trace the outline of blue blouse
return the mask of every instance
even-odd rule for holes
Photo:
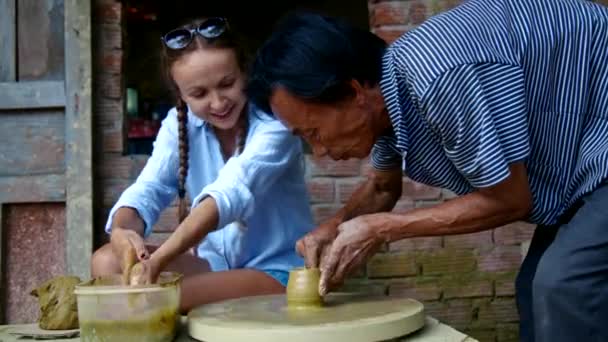
[[[195,207],[206,195],[215,198],[219,213],[219,228],[208,235],[198,246],[198,256],[207,260],[214,271],[241,268],[286,271],[303,265],[303,260],[295,251],[295,242],[314,227],[304,175],[304,163],[301,141],[277,120],[251,105],[248,110],[249,128],[243,152],[224,161],[219,142],[211,125],[189,112],[188,116],[189,166],[186,187]],[[177,113],[174,107],[163,121],[154,145],[153,153],[135,183],[125,190],[111,211],[106,226],[106,231],[110,232],[113,216],[119,207],[134,207],[145,222],[145,237],[149,236],[160,214],[177,196],[179,158]]]

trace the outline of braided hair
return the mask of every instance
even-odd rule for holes
[[[196,35],[191,43],[185,48],[178,50],[170,50],[162,43],[161,59],[164,70],[164,76],[176,100],[176,105],[178,125],[178,149],[179,153],[178,182],[178,222],[181,223],[188,214],[186,199],[186,190],[185,186],[189,167],[189,146],[187,126],[188,124],[188,108],[186,102],[182,99],[177,86],[171,75],[171,68],[175,62],[184,56],[195,51],[206,48],[217,48],[232,49],[235,53],[240,69],[246,71],[248,66],[249,56],[244,42],[231,28],[218,37],[212,40],[208,40],[198,35]],[[239,134],[237,136],[237,143],[236,154],[241,154],[244,149],[248,130],[248,120],[247,115],[243,113],[241,119],[243,120]],[[191,29],[200,25],[206,19],[200,18],[181,26],[184,28]]]
[[[188,172],[189,164],[189,158],[188,154],[189,150],[187,127],[188,118],[187,113],[187,106],[181,97],[178,97],[176,105],[178,125],[178,143],[179,157],[178,180],[178,195],[179,199],[178,210],[178,222],[180,223],[184,220],[188,213],[185,199],[185,184]]]

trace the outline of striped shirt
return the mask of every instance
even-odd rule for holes
[[[564,212],[585,194],[592,191],[608,178],[608,8],[587,1],[567,0],[471,0],[456,8],[432,18],[416,29],[405,34],[388,48],[383,60],[383,74],[380,85],[393,126],[392,134],[380,138],[372,151],[372,163],[376,169],[402,168],[412,180],[464,194],[499,183],[509,176],[509,164],[521,161],[525,162],[533,200],[533,208],[529,221],[538,224],[554,224]]]

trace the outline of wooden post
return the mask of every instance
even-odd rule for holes
[[[12,82],[16,80],[16,0],[0,0],[0,82]],[[6,296],[4,263],[4,243],[3,236],[4,236],[2,215],[3,207],[0,202],[0,325],[5,321],[5,300]]]
[[[66,128],[65,152],[66,164],[66,256],[68,272],[84,279],[89,278],[93,238],[93,218],[92,125],[92,78],[91,29],[91,5],[90,0],[65,0],[64,6],[65,24],[65,36]]]

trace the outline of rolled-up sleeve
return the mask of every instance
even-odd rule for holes
[[[179,164],[177,152],[177,120],[175,111],[171,110],[163,122],[153,146],[153,151],[144,168],[134,183],[123,192],[111,210],[105,228],[106,232],[110,233],[114,214],[120,207],[133,207],[145,222],[145,237],[149,235],[161,212],[168,206],[177,194],[177,175]]]
[[[438,135],[447,156],[463,176],[476,188],[488,187],[497,184],[509,176],[509,164],[527,159],[530,150],[527,121],[527,110],[523,74],[520,68],[516,66],[499,64],[476,64],[459,66],[445,73],[433,82],[423,98],[423,111],[430,126]]]
[[[205,197],[210,196],[215,199],[218,208],[219,216],[218,228],[222,228],[232,222],[237,221],[244,221],[252,215],[256,204],[256,199],[260,198],[290,166],[296,159],[301,160],[301,153],[302,149],[300,140],[296,137],[278,121],[270,118],[263,118],[253,130],[242,154],[231,158],[220,171],[218,178],[212,183],[206,186],[193,201],[193,207],[202,201]],[[281,205],[279,202],[272,205]]]

